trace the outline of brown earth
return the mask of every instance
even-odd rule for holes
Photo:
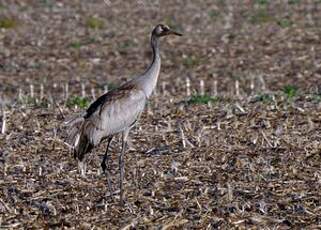
[[[71,228],[94,229],[99,228],[154,229],[247,229],[274,228],[283,229],[302,228],[315,229],[321,227],[321,132],[321,13],[321,2],[317,0],[270,1],[266,0],[228,1],[176,1],[132,1],[128,4],[118,0],[69,1],[37,0],[17,1],[0,1],[0,77],[1,127],[6,119],[6,130],[0,137],[0,228]],[[118,194],[109,197],[105,176],[101,174],[100,165],[105,146],[105,142],[88,156],[87,177],[83,178],[78,174],[77,165],[64,141],[64,129],[61,125],[64,119],[79,111],[81,106],[103,92],[105,86],[114,87],[142,72],[150,62],[149,33],[155,24],[164,23],[184,33],[183,37],[165,38],[162,42],[162,69],[157,91],[150,101],[137,127],[131,131],[130,149],[126,154],[125,206],[120,206]],[[112,143],[112,161],[110,167],[114,190],[118,190],[118,154],[120,150],[119,139]],[[200,94],[200,81],[204,81],[206,94],[214,96],[210,102],[204,97],[194,96]],[[192,97],[186,94],[186,78],[191,80]],[[74,97],[84,102],[71,102]]]

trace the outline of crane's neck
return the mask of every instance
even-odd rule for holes
[[[159,47],[159,38],[152,34],[151,39],[151,45],[153,53],[153,57],[152,62],[146,71],[137,79],[138,87],[140,87],[144,92],[147,97],[149,97],[156,86],[160,70],[161,62]]]
[[[151,39],[151,45],[153,52],[153,61],[151,65],[152,67],[152,65],[156,60],[157,58],[160,59],[159,43],[159,38],[152,34]]]

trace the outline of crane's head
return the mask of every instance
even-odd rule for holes
[[[182,34],[174,31],[169,28],[169,26],[161,24],[158,24],[154,29],[152,33],[154,35],[158,37],[166,36],[169,35],[174,34],[172,35],[182,36]]]

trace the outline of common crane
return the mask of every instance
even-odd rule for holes
[[[145,72],[137,77],[127,82],[118,88],[110,91],[104,94],[91,104],[87,110],[80,116],[65,123],[71,127],[69,130],[69,140],[73,147],[74,156],[78,161],[81,174],[85,174],[86,166],[84,162],[84,155],[89,152],[96,146],[100,144],[103,140],[107,139],[107,147],[101,165],[103,171],[107,173],[108,186],[111,193],[111,185],[108,170],[106,164],[108,161],[108,148],[115,134],[122,133],[122,149],[119,158],[119,166],[120,176],[119,180],[120,194],[120,203],[123,204],[123,188],[124,166],[124,156],[126,145],[126,141],[130,130],[136,123],[144,109],[146,103],[156,85],[160,70],[161,65],[161,61],[159,43],[159,39],[164,36],[171,35],[175,35],[182,36],[182,34],[174,31],[165,25],[159,24],[153,30],[151,34],[151,46],[153,53],[152,62]]]

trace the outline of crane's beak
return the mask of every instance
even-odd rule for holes
[[[180,33],[172,30],[171,29],[168,33],[168,34],[172,34],[178,36],[182,36],[184,35]]]

